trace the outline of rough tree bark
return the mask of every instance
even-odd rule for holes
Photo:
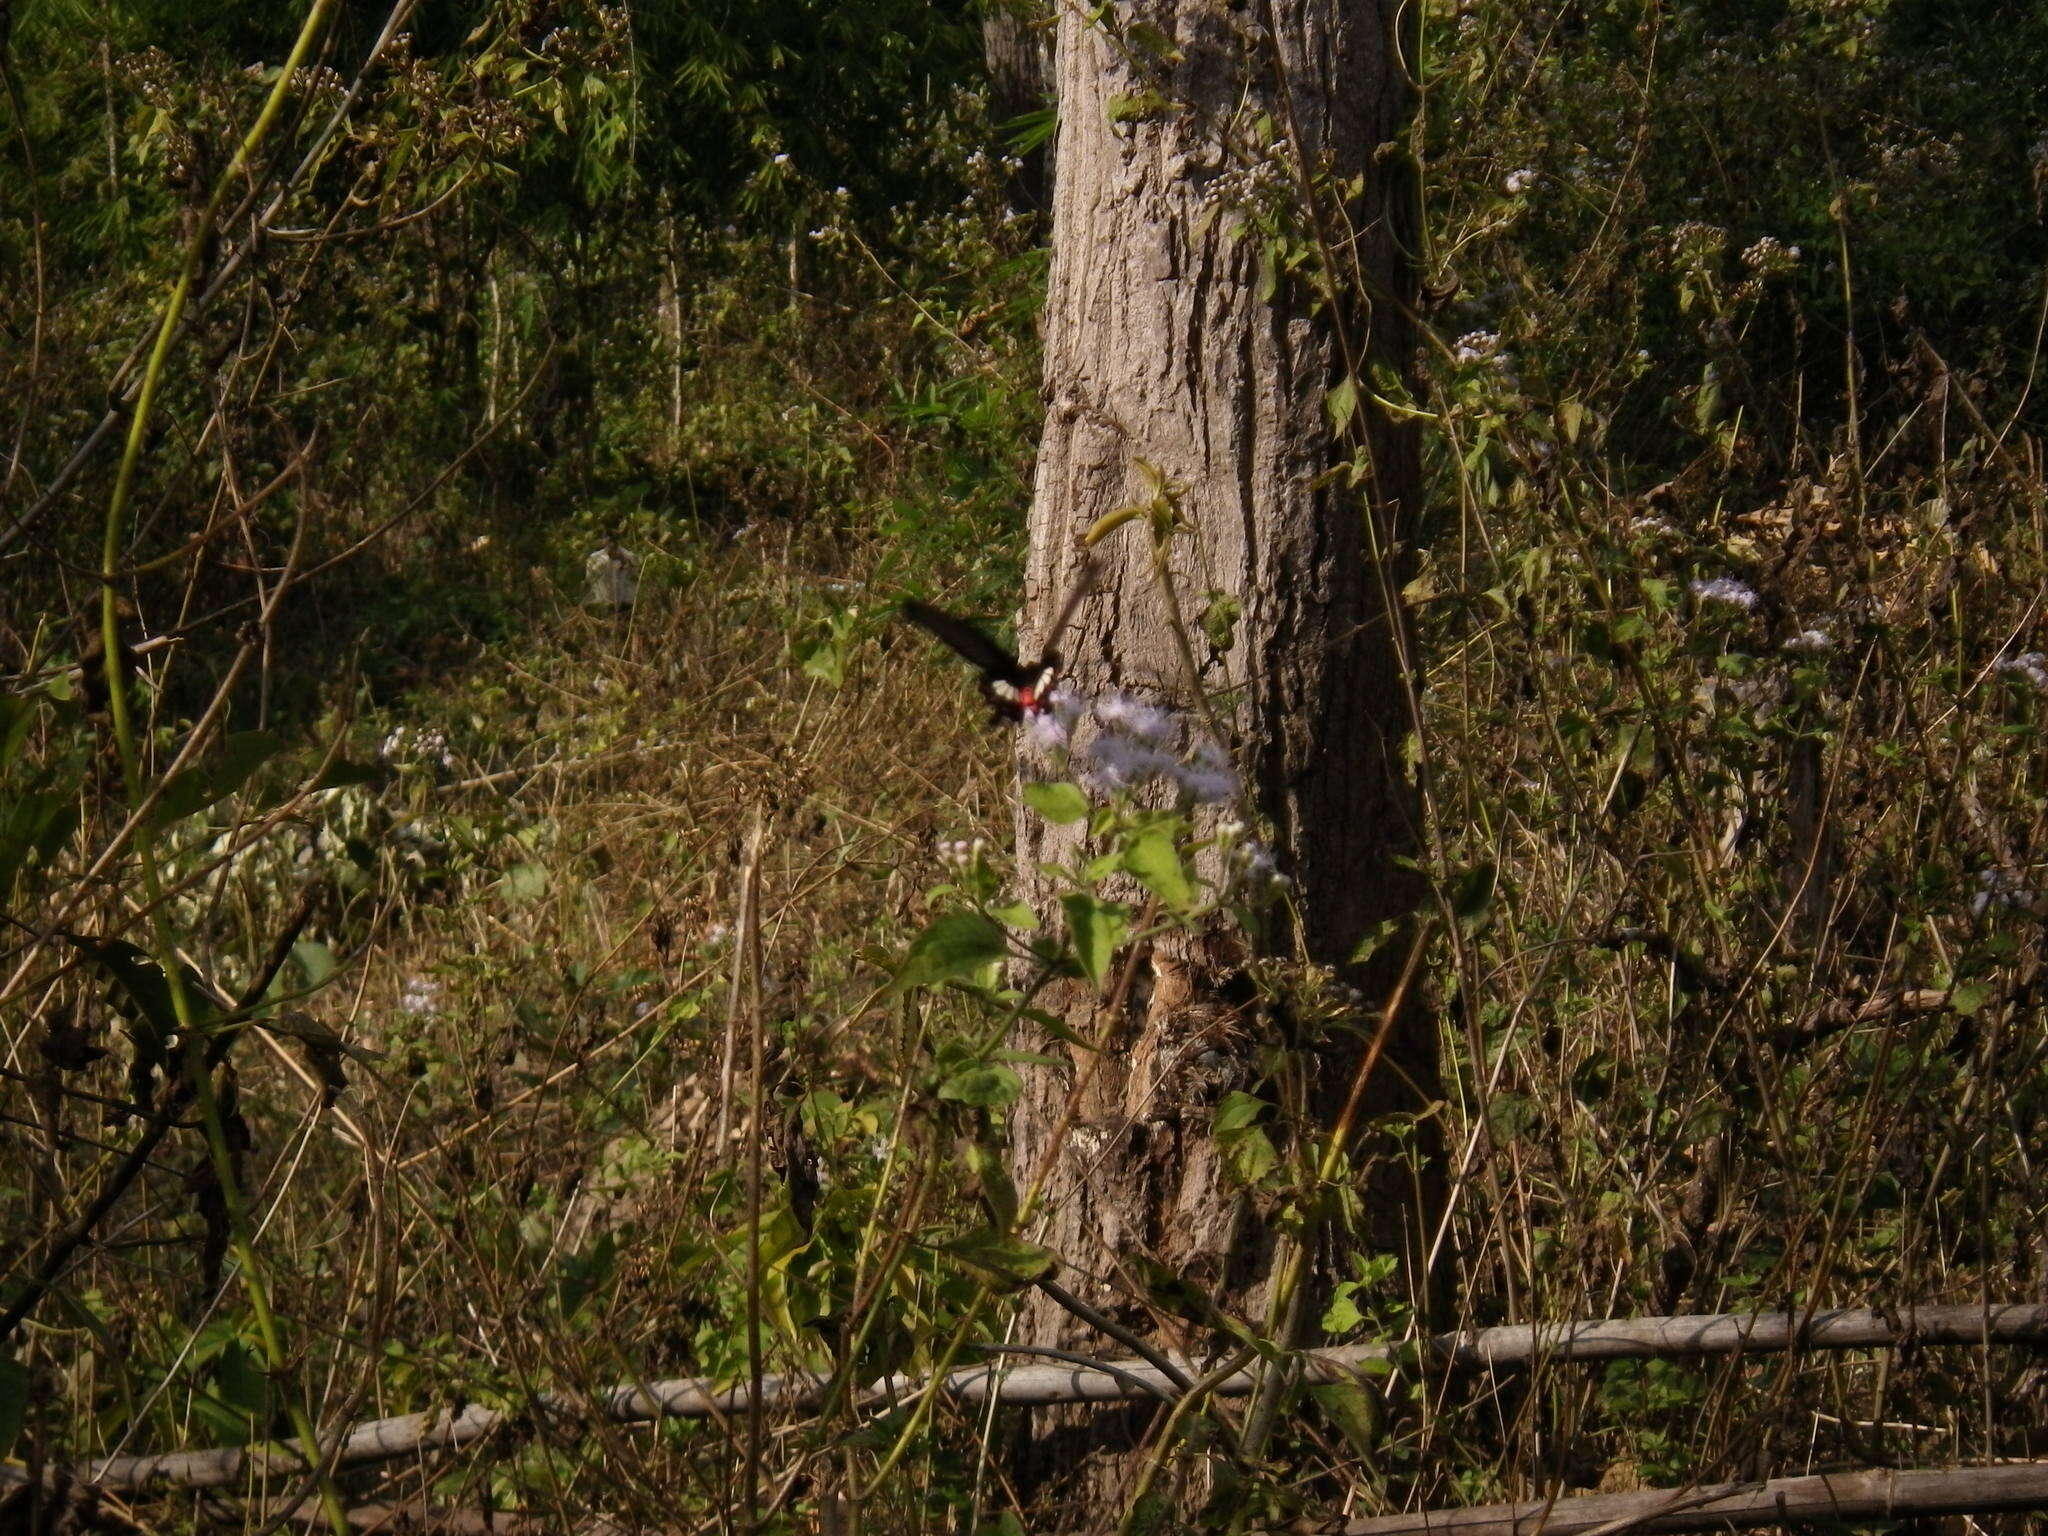
[[[1364,424],[1374,474],[1363,490],[1336,477],[1329,390],[1371,355],[1404,375],[1411,362],[1413,191],[1403,140],[1411,110],[1399,0],[1146,0],[1114,5],[1101,23],[1068,5],[1057,34],[1053,258],[1045,327],[1047,417],[1037,468],[1023,636],[1027,655],[1076,579],[1075,536],[1104,513],[1147,497],[1143,463],[1174,484],[1189,531],[1175,539],[1172,575],[1190,624],[1217,593],[1242,605],[1233,643],[1221,651],[1196,640],[1201,686],[1216,702],[1257,810],[1271,822],[1280,869],[1296,883],[1302,931],[1280,938],[1362,989],[1356,1017],[1369,1028],[1390,985],[1383,967],[1346,965],[1365,933],[1413,909],[1417,893],[1394,859],[1416,845],[1413,804],[1400,746],[1410,724],[1393,561],[1375,558],[1400,538],[1420,499],[1413,433],[1383,419]],[[1142,1248],[1256,1319],[1274,1252],[1260,1203],[1231,1189],[1209,1135],[1212,1103],[1226,1088],[1259,1086],[1262,1055],[1289,1027],[1247,1003],[1244,940],[1221,928],[1144,954],[1117,1020],[1077,984],[1050,1004],[1092,1036],[1109,1027],[1118,1045],[1099,1060],[1043,1040],[1025,1042],[1076,1061],[1034,1072],[1012,1121],[1020,1183],[1049,1164],[1047,1217],[1033,1235],[1062,1255],[1066,1286],[1142,1333],[1172,1334],[1141,1302],[1126,1260]],[[1059,646],[1081,691],[1119,690],[1187,707],[1193,695],[1140,527],[1130,526],[1100,547],[1095,587]],[[1026,1475],[1055,1478],[1082,1525],[1114,1523],[1132,1465],[1100,1416],[1043,1424]],[[1331,199],[1324,223],[1347,299],[1332,307],[1298,277],[1267,278],[1268,244],[1245,212],[1268,197],[1302,208],[1309,179]],[[1436,1084],[1434,1026],[1415,1009],[1402,1015],[1374,1080],[1368,1111],[1420,1105]],[[1341,1034],[1318,1043],[1310,1092],[1327,1120],[1348,1087],[1360,1047]],[[1025,810],[1018,820],[1020,868],[1070,857],[1082,828],[1049,826]],[[1041,1298],[1025,1320],[1032,1343],[1095,1349],[1102,1339]],[[1357,177],[1363,193],[1328,192]]]

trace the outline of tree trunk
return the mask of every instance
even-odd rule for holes
[[[1022,640],[1029,655],[1076,579],[1075,538],[1106,512],[1148,498],[1147,465],[1171,484],[1187,529],[1172,541],[1171,580],[1196,644],[1194,660],[1294,896],[1298,930],[1264,937],[1261,947],[1322,963],[1359,991],[1350,1030],[1308,1038],[1255,998],[1243,975],[1250,941],[1226,925],[1150,946],[1112,1017],[1077,983],[1047,1003],[1088,1036],[1111,1028],[1118,1045],[1098,1057],[1027,1037],[1072,1065],[1034,1070],[1012,1122],[1020,1184],[1049,1164],[1040,1239],[1062,1256],[1066,1287],[1141,1333],[1177,1337],[1145,1303],[1127,1260],[1144,1249],[1258,1323],[1275,1250],[1261,1201],[1231,1186],[1209,1133],[1214,1102],[1230,1088],[1260,1089],[1278,1045],[1309,1045],[1294,1056],[1308,1118],[1333,1121],[1407,948],[1397,941],[1372,965],[1349,964],[1363,937],[1417,905],[1415,878],[1394,863],[1418,841],[1401,745],[1411,722],[1393,555],[1420,497],[1413,431],[1330,408],[1330,390],[1371,356],[1405,377],[1412,360],[1414,190],[1402,142],[1411,107],[1397,0],[1286,0],[1238,9],[1206,0],[1146,0],[1091,24],[1079,6],[1062,8],[1057,41],[1053,259],[1045,327],[1047,416],[1038,465]],[[1195,696],[1141,523],[1100,545],[1093,591],[1058,646],[1080,692],[1116,689],[1187,709]],[[1071,1526],[1113,1525],[1133,1470],[1101,1414],[1084,1422],[1047,1414],[1025,1473],[1059,1478]],[[1420,1010],[1401,1009],[1368,1092],[1365,1113],[1417,1107],[1435,1095],[1435,1030]],[[1279,271],[1260,211],[1285,205],[1292,237],[1313,233],[1304,187],[1314,181],[1329,224],[1350,223],[1329,283]],[[1040,910],[1049,910],[1054,887],[1032,871],[1076,853],[1086,827],[1050,826],[1025,809],[1018,819],[1019,864]],[[1025,1319],[1030,1342],[1099,1350],[1101,1338],[1041,1297]],[[1199,619],[1220,596],[1239,605],[1233,639],[1221,647],[1204,638]],[[1413,1202],[1396,1200],[1378,1235],[1391,1245],[1416,1226]],[[1372,466],[1361,490],[1333,469],[1355,455]],[[1333,440],[1334,419],[1348,419],[1352,442]],[[1027,746],[1025,776],[1044,771]],[[1363,194],[1331,192],[1358,177]]]

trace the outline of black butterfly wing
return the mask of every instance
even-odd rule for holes
[[[1014,655],[974,625],[914,600],[902,603],[901,616],[928,632],[980,671],[985,681],[1006,683],[1021,689],[1033,680],[1036,671],[1025,669]]]

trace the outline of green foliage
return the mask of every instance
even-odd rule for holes
[[[1257,1122],[1271,1106],[1254,1095],[1232,1091],[1217,1106],[1211,1132],[1234,1177],[1241,1184],[1255,1186],[1264,1182],[1280,1165],[1280,1156],[1269,1135]]]
[[[26,1422],[31,1382],[27,1371],[17,1360],[0,1358],[0,1454],[10,1454]]]
[[[1007,956],[1009,943],[1001,924],[976,912],[957,912],[940,916],[913,942],[897,974],[900,986],[918,986],[974,975]]]
[[[1456,1068],[1474,1144],[1499,1149],[1502,1188],[1467,1230],[1489,1252],[1472,1311],[1508,1302],[1513,1318],[1729,1308],[1800,1293],[1848,1303],[1875,1288],[1962,1295],[1979,1250],[1938,1233],[1959,1214],[2015,1234],[2035,1221],[2038,1198],[1984,1111],[2026,948],[1980,949],[2034,899],[2036,775],[2036,687],[2010,688],[2038,647],[2026,605],[2045,574],[2039,475],[1993,446],[2041,428],[2030,388],[2044,246],[2029,111],[2048,33],[1916,4],[1642,6],[1625,4],[1432,12],[1428,159],[1433,292],[1446,293],[1422,382],[1440,427],[1431,444],[1434,507],[1408,587],[1430,663],[1428,765],[1440,798],[1431,860],[1447,925],[1433,961],[1461,1026]],[[1665,1483],[1721,1476],[1768,1410],[1686,1368],[1610,1369],[1592,1459]],[[1475,1431],[1470,1450],[1511,1480],[1535,1441]],[[1562,1412],[1574,1378],[1563,1373],[1531,1394]],[[1826,1454],[1871,1454],[1847,1428]]]

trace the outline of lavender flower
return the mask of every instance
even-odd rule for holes
[[[1238,792],[1238,776],[1223,749],[1212,741],[1205,740],[1197,745],[1189,760],[1178,765],[1174,776],[1183,790],[1197,803],[1212,803],[1232,799]]]
[[[1473,331],[1461,336],[1454,345],[1453,361],[1458,364],[1469,364],[1484,361],[1495,356],[1501,347],[1498,333],[1486,331]]]
[[[1153,745],[1117,732],[1104,732],[1090,746],[1092,776],[1112,790],[1133,787],[1155,777],[1174,774],[1180,766],[1174,757]]]
[[[1096,717],[1106,726],[1143,742],[1156,744],[1167,740],[1176,731],[1176,721],[1171,713],[1158,705],[1120,692],[1110,692],[1097,699],[1094,708]]]
[[[1042,751],[1051,751],[1066,748],[1070,741],[1070,729],[1053,711],[1032,713],[1026,726],[1026,737],[1033,746]]]
[[[1978,879],[1979,888],[1972,900],[1971,909],[1973,916],[1982,917],[1994,906],[2031,910],[2038,899],[2036,892],[2029,887],[2018,872],[2004,867],[1990,867],[1980,871]]]
[[[1733,578],[1724,576],[1710,579],[1695,579],[1690,584],[1690,590],[1694,597],[1704,603],[1714,603],[1734,607],[1746,611],[1753,610],[1761,599],[1751,587]]]
[[[1993,663],[1993,670],[2004,674],[2022,676],[2037,689],[2048,692],[2048,654],[2036,651],[2003,656]]]
[[[1063,682],[1058,682],[1047,697],[1044,710],[1031,713],[1026,725],[1027,738],[1037,748],[1047,751],[1066,749],[1070,743],[1072,730],[1088,707],[1087,699]]]
[[[1272,899],[1292,888],[1293,880],[1278,871],[1276,854],[1269,846],[1255,840],[1248,840],[1232,848],[1230,857],[1234,885],[1256,900]]]
[[[445,768],[454,767],[454,758],[444,733],[434,728],[418,728],[401,724],[388,734],[379,749],[379,755],[385,760],[407,768],[436,763]]]
[[[963,871],[972,867],[983,857],[987,847],[986,838],[976,837],[972,839],[939,839],[936,845],[936,850],[943,861]]]

